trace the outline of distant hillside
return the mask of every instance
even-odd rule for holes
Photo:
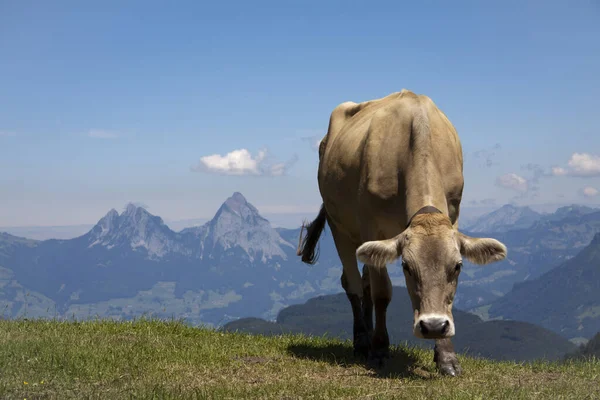
[[[600,232],[600,211],[581,206],[560,207],[554,214],[545,215],[530,227],[526,229],[519,229],[493,233],[472,233],[466,230],[465,233],[480,237],[486,236],[495,238],[503,242],[508,247],[508,256],[506,260],[486,266],[473,266],[467,263],[461,275],[461,284],[465,286],[474,286],[496,294],[503,294],[509,292],[515,283],[519,283],[537,278],[573,257],[589,243],[596,233]]]
[[[590,337],[600,330],[600,234],[597,234],[590,243],[573,258],[565,262],[560,266],[546,273],[537,279],[515,285],[514,289],[504,296],[493,303],[488,311],[490,317],[525,321],[537,324],[558,333],[567,338],[584,337]]]
[[[457,352],[498,360],[515,360],[520,361],[544,358],[552,360],[561,358],[567,353],[575,350],[576,346],[553,332],[528,323],[509,321],[494,321],[484,322],[477,316],[455,309],[453,312],[457,331],[454,341]],[[241,331],[255,334],[274,335],[285,333],[300,333],[318,336],[327,335],[347,339],[352,339],[352,316],[351,309],[345,294],[341,294],[321,296],[311,299],[304,304],[294,305],[281,310],[275,323],[255,318],[246,318],[230,322],[222,328],[226,331]],[[433,347],[433,342],[415,338],[412,332],[412,311],[406,288],[394,287],[393,298],[388,310],[388,330],[391,343],[406,343],[428,348]]]
[[[496,210],[480,217],[470,224],[466,225],[465,229],[471,232],[484,232],[488,233],[497,232],[505,232],[510,230],[523,229],[529,228],[536,222],[542,218],[542,214],[536,212],[529,207],[520,207],[509,204],[507,204]]]
[[[575,353],[569,354],[567,358],[571,359],[578,358],[595,358],[600,360],[600,331],[594,337],[589,340],[586,344],[581,346]]]
[[[600,211],[600,209],[582,205],[578,205],[572,204],[573,205],[559,207],[554,213],[545,215],[541,219],[548,222],[554,221],[558,221],[567,218],[577,218],[585,216],[589,214],[595,213]]]
[[[83,224],[81,225],[51,226],[36,226],[14,227],[0,227],[0,232],[4,232],[16,236],[37,240],[60,239],[71,239],[82,235],[89,231],[94,226],[90,224]]]

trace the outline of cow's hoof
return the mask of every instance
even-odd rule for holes
[[[462,372],[461,367],[455,354],[451,354],[453,355],[444,357],[443,361],[437,363],[437,367],[439,371],[442,375],[449,376],[459,376]]]
[[[369,357],[368,358],[367,363],[370,368],[378,369],[383,367],[386,360],[390,358],[389,349],[385,349],[375,350],[369,353]]]

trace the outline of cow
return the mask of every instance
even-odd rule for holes
[[[475,264],[483,265],[504,259],[507,254],[506,245],[492,238],[473,238],[458,231],[458,223],[464,183],[462,146],[454,126],[429,97],[403,89],[385,97],[359,103],[343,102],[331,112],[327,133],[319,143],[318,185],[322,201],[318,216],[301,230],[297,254],[305,264],[314,264],[319,257],[315,249],[326,223],[329,227],[343,268],[341,284],[349,300],[353,314],[353,344],[355,354],[366,357],[369,363],[381,367],[389,354],[389,338],[386,325],[386,312],[392,296],[392,287],[386,265],[400,258],[414,314],[413,333],[418,338],[435,340],[434,359],[438,371],[444,375],[457,376],[462,372],[450,338],[456,333],[451,309],[464,258]],[[364,263],[361,276],[357,259]],[[375,311],[375,326],[373,330],[373,307]]]

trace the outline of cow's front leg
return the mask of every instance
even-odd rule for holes
[[[376,367],[381,367],[385,359],[389,357],[389,337],[386,322],[386,317],[387,309],[392,297],[392,287],[386,267],[378,267],[368,266],[369,272],[371,291],[371,296],[375,311],[375,327],[372,340],[371,353],[369,359],[369,363]]]
[[[363,293],[363,289],[362,278],[358,266],[356,255],[357,245],[345,235],[339,232],[334,225],[330,225],[331,230],[338,254],[342,263],[343,271],[341,278],[341,284],[345,291],[351,305],[353,316],[353,331],[354,351],[355,355],[359,354],[367,357],[370,345],[369,337],[366,324],[363,317],[362,301]]]
[[[367,359],[370,348],[370,339],[371,337],[366,323],[363,317],[363,309],[362,305],[364,301],[359,295],[352,293],[349,289],[349,285],[346,274],[344,271],[341,278],[342,287],[345,289],[347,297],[351,305],[353,316],[353,338],[354,356],[363,356]]]
[[[434,361],[440,373],[444,375],[456,376],[460,375],[462,371],[452,343],[450,338],[445,339],[439,339],[435,341],[434,356]]]

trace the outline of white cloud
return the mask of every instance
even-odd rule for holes
[[[512,173],[510,173],[500,176],[496,180],[496,185],[509,189],[521,192],[527,192],[528,188],[528,183],[526,179],[516,174]]]
[[[15,132],[7,131],[0,131],[0,137],[11,137],[16,136],[16,134]]]
[[[563,176],[567,175],[567,171],[564,168],[560,167],[553,167],[552,170],[552,174],[556,176]]]
[[[568,163],[568,169],[560,167],[553,167],[553,174],[556,176],[563,176],[567,175],[579,177],[583,177],[600,176],[600,157],[586,153],[573,153]]]
[[[267,150],[260,150],[255,157],[246,149],[241,148],[230,152],[224,155],[215,154],[201,157],[199,163],[191,169],[197,172],[205,172],[216,173],[226,175],[235,175],[240,176],[244,175],[267,176],[279,176],[284,175],[287,171],[297,160],[297,156],[294,156],[290,161],[283,163],[281,162],[269,165],[266,161],[267,154]]]
[[[113,139],[118,138],[118,134],[115,132],[103,130],[90,130],[88,133],[88,137],[92,138],[101,139]]]
[[[597,196],[599,192],[596,188],[588,186],[582,189],[582,193],[584,197],[588,197],[589,198]]]

